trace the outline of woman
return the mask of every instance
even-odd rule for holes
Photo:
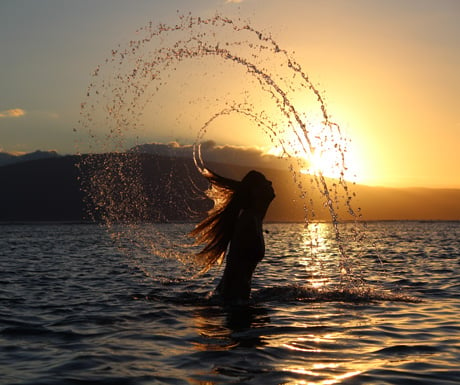
[[[221,263],[226,253],[226,264],[222,278],[216,290],[217,294],[227,301],[235,302],[248,300],[250,295],[252,275],[257,265],[264,256],[265,250],[262,226],[262,222],[268,208],[275,195],[271,182],[266,179],[264,175],[256,171],[250,171],[240,182],[220,176],[209,170],[205,169],[204,174],[211,183],[211,195],[216,205],[207,218],[202,221],[191,233],[199,243],[206,243],[205,248],[197,255],[198,261],[204,265],[203,271],[207,271],[214,263]]]

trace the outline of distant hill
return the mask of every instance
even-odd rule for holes
[[[77,170],[74,163],[79,159],[75,156],[58,157],[19,162],[0,167],[0,221],[59,221],[63,220],[78,221],[83,219],[84,210],[82,202],[83,198],[77,179]]]
[[[79,221],[88,219],[87,211],[90,210],[86,204],[78,181],[79,171],[74,165],[83,159],[79,156],[56,156],[41,159],[18,162],[6,165],[0,167],[0,221]],[[152,154],[125,154],[121,155],[97,155],[92,157],[102,160],[108,156],[129,157],[136,158],[140,168],[140,178],[149,209],[146,220],[165,221],[198,220],[211,206],[211,202],[205,198],[203,192],[207,186],[207,182],[196,170],[191,159],[183,158],[174,158]],[[460,220],[460,189],[385,188],[351,185],[349,187],[356,195],[352,200],[352,205],[356,210],[359,206],[365,220]],[[329,220],[330,216],[324,206],[325,198],[321,196],[310,182],[310,176],[298,176],[298,180],[294,181],[290,172],[276,169],[265,168],[260,169],[273,183],[277,196],[271,206],[267,215],[267,221],[304,221],[304,202],[310,203],[310,198],[314,203],[314,220]],[[229,177],[239,179],[248,171],[248,167],[214,163],[210,163],[210,168]],[[342,219],[351,219],[342,192],[336,198],[331,191],[331,198],[335,205],[342,207],[338,211]],[[305,199],[300,198],[300,191],[296,185],[300,182],[304,185]],[[117,180],[109,187],[117,192]],[[133,199],[134,204],[137,197],[128,197],[124,200]],[[329,181],[329,185],[333,187],[333,181]],[[86,172],[83,166],[82,172]]]
[[[348,183],[349,195],[351,199],[351,207],[357,212],[361,213],[360,219],[369,221],[382,220],[460,220],[460,189],[408,188],[396,188],[374,187]],[[311,176],[305,175],[298,175],[298,181],[294,182],[290,172],[276,169],[260,169],[267,177],[272,180],[277,196],[270,207],[267,216],[267,220],[301,222],[304,218],[304,203],[311,205],[310,199],[314,202],[313,207],[315,214],[314,220],[330,221],[330,216],[325,204],[326,198],[320,194],[315,186],[315,182],[310,182]],[[337,197],[332,191],[330,196],[334,203],[340,218],[344,220],[351,220],[355,218],[349,214],[349,210],[346,203],[347,197],[343,195],[343,190],[338,189]],[[242,177],[248,169],[226,165],[220,165],[215,168],[225,175],[238,179]],[[300,198],[300,191],[296,184],[300,181],[304,185],[303,189],[306,194],[304,198]],[[334,180],[326,180],[330,189],[334,190]]]
[[[61,156],[55,151],[42,151],[38,150],[33,152],[19,155],[16,155],[4,152],[0,152],[0,166],[34,160],[51,158],[55,158]]]

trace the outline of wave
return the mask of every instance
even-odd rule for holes
[[[398,293],[386,290],[367,287],[351,288],[346,287],[328,288],[319,288],[307,287],[299,285],[290,285],[286,286],[271,287],[260,289],[252,294],[255,301],[278,301],[289,302],[293,301],[312,302],[348,302],[353,303],[383,301],[412,302],[420,302],[420,299],[404,293]]]
[[[328,288],[316,288],[297,285],[287,285],[262,288],[252,291],[251,299],[246,302],[240,302],[236,305],[255,305],[270,302],[280,302],[284,303],[293,302],[335,302],[358,303],[364,303],[385,301],[414,303],[421,302],[421,299],[402,292],[393,292],[389,290],[379,289],[367,287],[353,288],[344,287]],[[135,299],[142,299],[163,302],[171,302],[183,305],[224,305],[225,303],[213,292],[209,292],[190,290],[179,292],[177,290],[171,291],[156,290],[144,295],[137,293],[131,297]]]

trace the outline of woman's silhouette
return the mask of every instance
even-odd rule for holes
[[[226,264],[222,278],[216,289],[216,294],[220,295],[225,301],[235,302],[248,300],[250,295],[252,275],[257,265],[264,257],[265,249],[262,226],[262,222],[270,203],[275,196],[272,184],[262,173],[255,171],[250,171],[240,182],[220,176],[210,170],[204,169],[203,174],[211,183],[210,196],[214,199],[215,207],[209,214],[191,233],[199,243],[205,243],[203,250],[197,254],[198,261],[203,265],[206,272],[214,263],[221,263],[226,255]]]

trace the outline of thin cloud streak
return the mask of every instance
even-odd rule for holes
[[[13,108],[15,109],[10,109],[2,111],[0,111],[0,118],[15,118],[20,117],[26,115],[26,111],[20,108]]]

